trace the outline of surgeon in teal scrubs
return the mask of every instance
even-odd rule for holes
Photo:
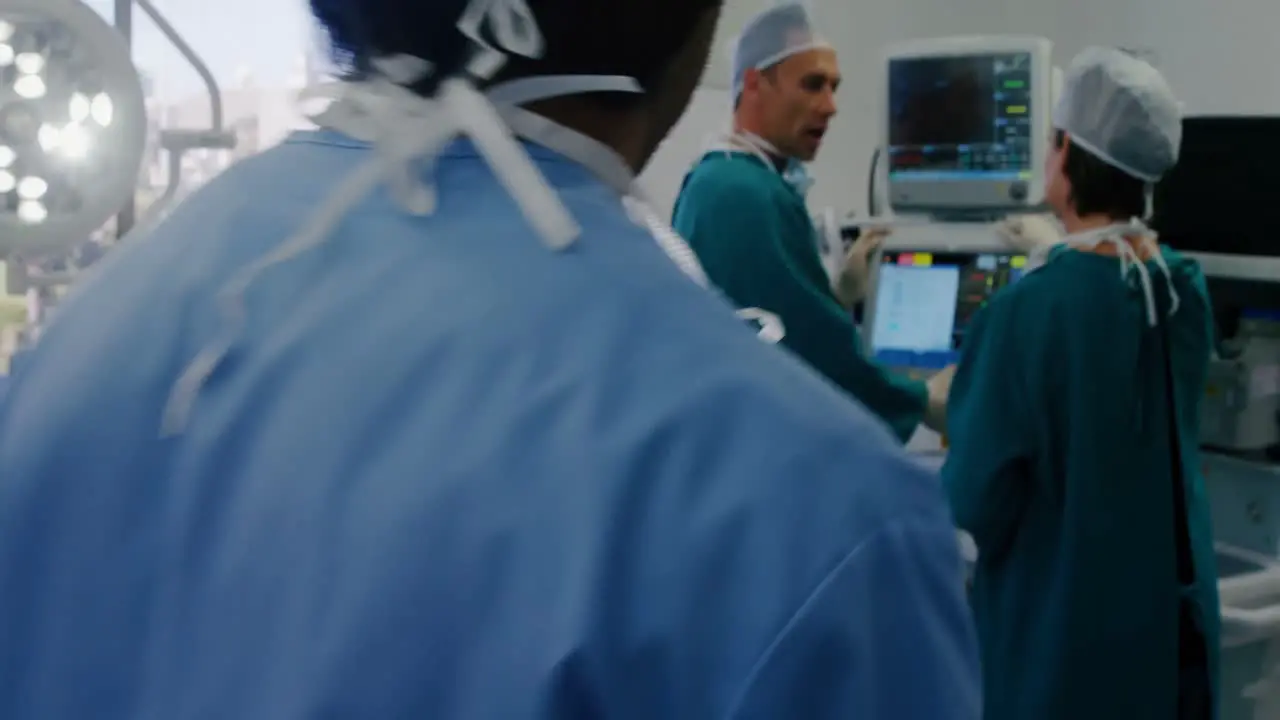
[[[945,418],[945,397],[953,372],[944,370],[928,384],[894,374],[867,359],[851,311],[864,289],[866,260],[884,234],[872,231],[852,247],[844,271],[834,284],[820,262],[816,233],[804,196],[811,182],[801,164],[814,159],[836,110],[835,94],[841,79],[836,52],[818,37],[803,4],[782,4],[756,17],[743,29],[736,46],[733,76],[735,104],[732,132],[716,140],[685,180],[675,208],[673,226],[689,243],[712,282],[740,308],[756,308],[779,316],[786,331],[781,343],[887,423],[902,441],[907,441],[922,422],[939,429]]]
[[[1214,334],[1206,285],[1198,264],[1161,245],[1138,218],[1146,214],[1146,191],[1177,162],[1181,135],[1180,107],[1162,76],[1148,64],[1117,50],[1089,49],[1072,64],[1054,119],[1053,143],[1046,167],[1048,200],[1068,235],[1059,237],[1039,218],[1006,226],[1014,243],[1045,263],[997,297],[975,318],[949,398],[950,453],[943,474],[955,517],[980,548],[971,599],[983,647],[985,717],[989,720],[1118,720],[1216,717],[1219,617],[1212,533],[1197,448],[1199,408]]]

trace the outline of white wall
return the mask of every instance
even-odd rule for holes
[[[703,88],[698,90],[684,116],[652,159],[640,178],[640,184],[653,207],[663,218],[669,218],[683,178],[696,158],[700,156],[712,134],[729,127],[730,107],[730,93],[725,89]]]
[[[1251,114],[1280,115],[1280,0],[1129,0],[1142,22],[1135,24],[1135,35],[1143,45],[1154,50],[1159,65],[1191,114]]]
[[[773,0],[727,0],[722,14],[720,26],[700,89],[694,97],[685,115],[655,156],[641,177],[641,184],[655,208],[664,216],[669,216],[684,175],[715,133],[727,130],[730,124],[731,99],[729,90],[733,41],[737,34],[752,17],[774,4]],[[846,2],[850,0],[830,0],[834,2]]]
[[[814,208],[832,207],[842,214],[851,211],[865,212],[866,179],[868,160],[880,137],[884,89],[883,49],[888,45],[903,40],[941,35],[1026,33],[1051,37],[1062,64],[1087,44],[1140,45],[1148,38],[1131,34],[1140,0],[828,0],[814,3],[818,22],[839,50],[845,81],[839,97],[841,109],[821,154],[812,169],[817,182],[810,199]],[[642,177],[642,183],[660,212],[669,212],[683,176],[710,133],[727,125],[730,113],[725,79],[729,72],[725,58],[732,39],[749,16],[772,3],[767,0],[731,0],[705,86],[684,118]],[[1205,0],[1145,0],[1151,3],[1182,2],[1192,6]],[[1276,3],[1280,7],[1280,0],[1226,0],[1230,2]]]

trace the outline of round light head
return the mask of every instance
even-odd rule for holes
[[[146,143],[146,111],[141,83],[123,38],[97,13],[80,0],[0,0],[0,258],[12,253],[43,254],[64,250],[82,243],[124,206],[135,190]]]

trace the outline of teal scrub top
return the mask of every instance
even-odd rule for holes
[[[1118,259],[1062,248],[1044,266],[996,296],[976,317],[966,339],[949,403],[950,452],[942,474],[958,525],[972,534],[980,550],[971,598],[982,644],[986,720],[1123,720],[1177,717],[1178,597],[1192,598],[1209,650],[1208,682],[1217,699],[1220,621],[1212,527],[1198,455],[1199,411],[1213,339],[1212,315],[1205,281],[1197,263],[1164,248],[1180,304],[1169,325],[1184,492],[1197,580],[1194,586],[1183,587],[1176,577],[1172,466],[1162,330],[1148,327],[1141,290],[1121,280]],[[1158,308],[1166,316],[1170,300],[1164,274],[1149,262]]]
[[[775,170],[754,154],[727,151],[708,153],[686,178],[674,210],[673,227],[692,247],[712,283],[740,308],[757,308],[778,315],[786,329],[783,345],[881,418],[904,443],[911,437],[924,415],[928,396],[926,385],[878,366],[865,355],[860,334],[850,314],[835,297],[818,254],[816,232],[803,197]]]

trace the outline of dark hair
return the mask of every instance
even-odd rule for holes
[[[705,11],[721,4],[724,0],[629,0],[605,2],[598,0],[527,0],[545,41],[545,56],[535,60],[512,56],[495,81],[538,75],[563,74],[618,75],[636,78],[646,90],[656,85],[676,54],[686,45]],[[429,61],[437,70],[413,90],[432,95],[441,79],[463,73],[473,44],[455,28],[470,0],[309,0],[313,13],[328,32],[332,55],[339,69],[354,77],[368,75],[372,58],[390,55],[408,55]],[[631,95],[612,94],[614,100],[627,102],[638,99]]]
[[[1055,146],[1059,149],[1067,148],[1062,172],[1071,184],[1071,203],[1076,214],[1080,216],[1103,215],[1116,220],[1125,220],[1146,215],[1146,183],[1108,164],[1076,145],[1072,144],[1064,131],[1058,129],[1055,133]]]

